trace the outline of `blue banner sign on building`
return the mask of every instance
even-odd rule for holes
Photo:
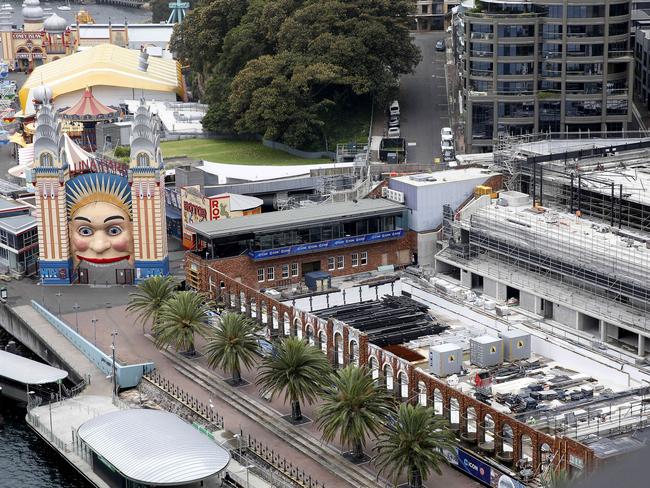
[[[371,243],[403,237],[405,230],[397,230],[375,233],[318,242],[314,243],[302,244],[273,249],[257,251],[249,251],[248,256],[255,260],[274,258],[321,251],[366,243]]]
[[[479,480],[485,485],[494,488],[526,488],[526,486],[502,471],[489,465],[463,449],[458,448],[453,452],[444,449],[443,453],[451,465],[461,470],[473,478]]]

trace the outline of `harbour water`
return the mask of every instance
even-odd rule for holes
[[[59,6],[69,5],[66,1],[45,1],[41,0],[40,3],[46,18],[54,13],[67,20],[70,24],[74,22],[75,14],[82,9],[88,11],[93,17],[97,23],[106,23],[110,20],[114,23],[123,23],[126,17],[129,23],[143,23],[150,22],[152,17],[151,12],[141,9],[127,8],[102,4],[79,5],[78,3],[70,3],[70,11],[57,10]],[[11,5],[14,10],[8,11],[11,13],[12,23],[19,28],[23,26],[22,9],[23,0],[10,0],[2,3]]]

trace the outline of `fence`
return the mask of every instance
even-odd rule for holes
[[[57,317],[36,301],[32,300],[31,305],[38,312],[56,329],[65,337],[101,371],[107,375],[112,374],[112,358],[75,331],[63,321]],[[128,388],[136,386],[140,381],[142,375],[154,369],[154,363],[152,362],[130,365],[121,365],[116,362],[115,366],[116,372],[116,381],[120,388]]]
[[[156,370],[154,370],[142,376],[144,379],[170,396],[207,422],[214,432],[224,428],[223,416],[214,411],[213,407],[207,405],[160,375]]]
[[[259,462],[257,468],[253,470],[254,474],[275,487],[284,488],[292,488],[294,484],[303,488],[325,488],[325,484],[316,480],[270,448],[262,442],[255,439],[251,435],[247,435],[245,442],[235,446],[228,446],[233,458],[243,465],[248,465],[250,460],[244,460],[244,453],[251,453]],[[210,428],[215,431],[224,429],[224,418],[213,409],[197,399],[159,374],[157,370],[144,374],[142,378],[179,402],[209,424]],[[243,440],[245,436],[241,432],[239,439]],[[291,482],[284,481],[283,477]],[[275,470],[278,474],[274,475]]]

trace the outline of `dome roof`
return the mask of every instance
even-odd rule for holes
[[[25,22],[39,22],[43,21],[44,16],[43,9],[41,8],[39,0],[25,0],[23,9],[22,10],[22,14]]]
[[[67,27],[67,21],[63,18],[59,16],[55,13],[54,13],[45,20],[43,25],[46,32],[51,33],[62,33]]]
[[[51,100],[52,96],[52,91],[50,87],[46,85],[39,85],[33,89],[32,94],[34,100],[39,103],[47,103]]]

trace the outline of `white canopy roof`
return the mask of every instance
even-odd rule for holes
[[[28,385],[37,385],[55,382],[68,377],[68,372],[24,357],[0,350],[0,376],[6,378]]]
[[[174,485],[200,481],[217,474],[227,466],[230,460],[230,453],[175,415],[168,412],[148,409],[131,409],[101,415],[85,422],[79,427],[78,435],[94,452],[105,459],[126,478],[146,485]]]

